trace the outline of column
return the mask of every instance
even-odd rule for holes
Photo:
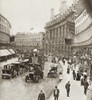
[[[54,29],[54,39],[56,36],[56,29]]]
[[[54,30],[52,28],[52,40],[54,35]]]
[[[61,26],[61,37],[62,41],[61,39],[62,43],[63,45],[63,34],[64,30],[63,32],[63,26]]]
[[[56,33],[56,37],[58,37],[58,27],[56,30],[57,32]]]
[[[59,27],[59,37],[61,37],[61,27]]]
[[[54,42],[55,50],[56,52],[56,44],[57,42],[56,40],[57,36],[56,38],[57,33],[57,29],[55,27],[55,37]]]
[[[52,30],[50,30],[50,40],[52,37]]]
[[[65,39],[65,25],[63,25],[63,36]]]
[[[92,63],[91,61],[90,70],[90,79],[92,83]]]

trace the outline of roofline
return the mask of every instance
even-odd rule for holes
[[[74,21],[85,11],[83,10],[87,10],[84,8],[79,15],[75,17]]]
[[[10,38],[10,34],[6,33],[2,31],[0,31],[1,32],[4,34],[8,35]]]
[[[0,14],[1,17],[4,18],[9,24],[11,29],[11,25],[10,22],[6,19],[8,18],[6,18],[2,15]]]

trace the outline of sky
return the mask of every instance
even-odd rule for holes
[[[40,32],[44,31],[44,29],[46,22],[48,22],[50,19],[50,12],[51,8],[54,8],[55,10],[55,14],[59,13],[60,1],[63,1],[61,0],[0,0],[0,12],[3,16],[7,18],[10,23],[12,27],[11,30],[11,34],[14,35],[18,32]],[[67,5],[70,6],[72,2],[72,0],[67,0]]]

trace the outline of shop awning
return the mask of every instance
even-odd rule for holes
[[[0,50],[0,57],[6,56],[10,55],[10,54],[7,49],[3,49],[5,50]]]
[[[12,49],[8,49],[11,54],[15,54],[14,50]]]
[[[5,49],[5,53],[6,51],[8,55],[11,55],[11,51],[10,53],[7,49]]]

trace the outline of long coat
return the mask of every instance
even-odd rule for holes
[[[55,88],[54,90],[54,96],[57,96],[58,98],[59,94],[59,89],[57,89],[57,94],[55,94]]]
[[[67,83],[65,86],[66,90],[69,91],[70,91],[70,83]]]
[[[70,68],[68,66],[67,70],[67,74],[71,73],[70,72]]]
[[[38,100],[45,100],[45,94],[44,93],[40,93],[38,97]]]
[[[84,81],[84,88],[86,88],[87,89],[89,85],[87,81]]]

